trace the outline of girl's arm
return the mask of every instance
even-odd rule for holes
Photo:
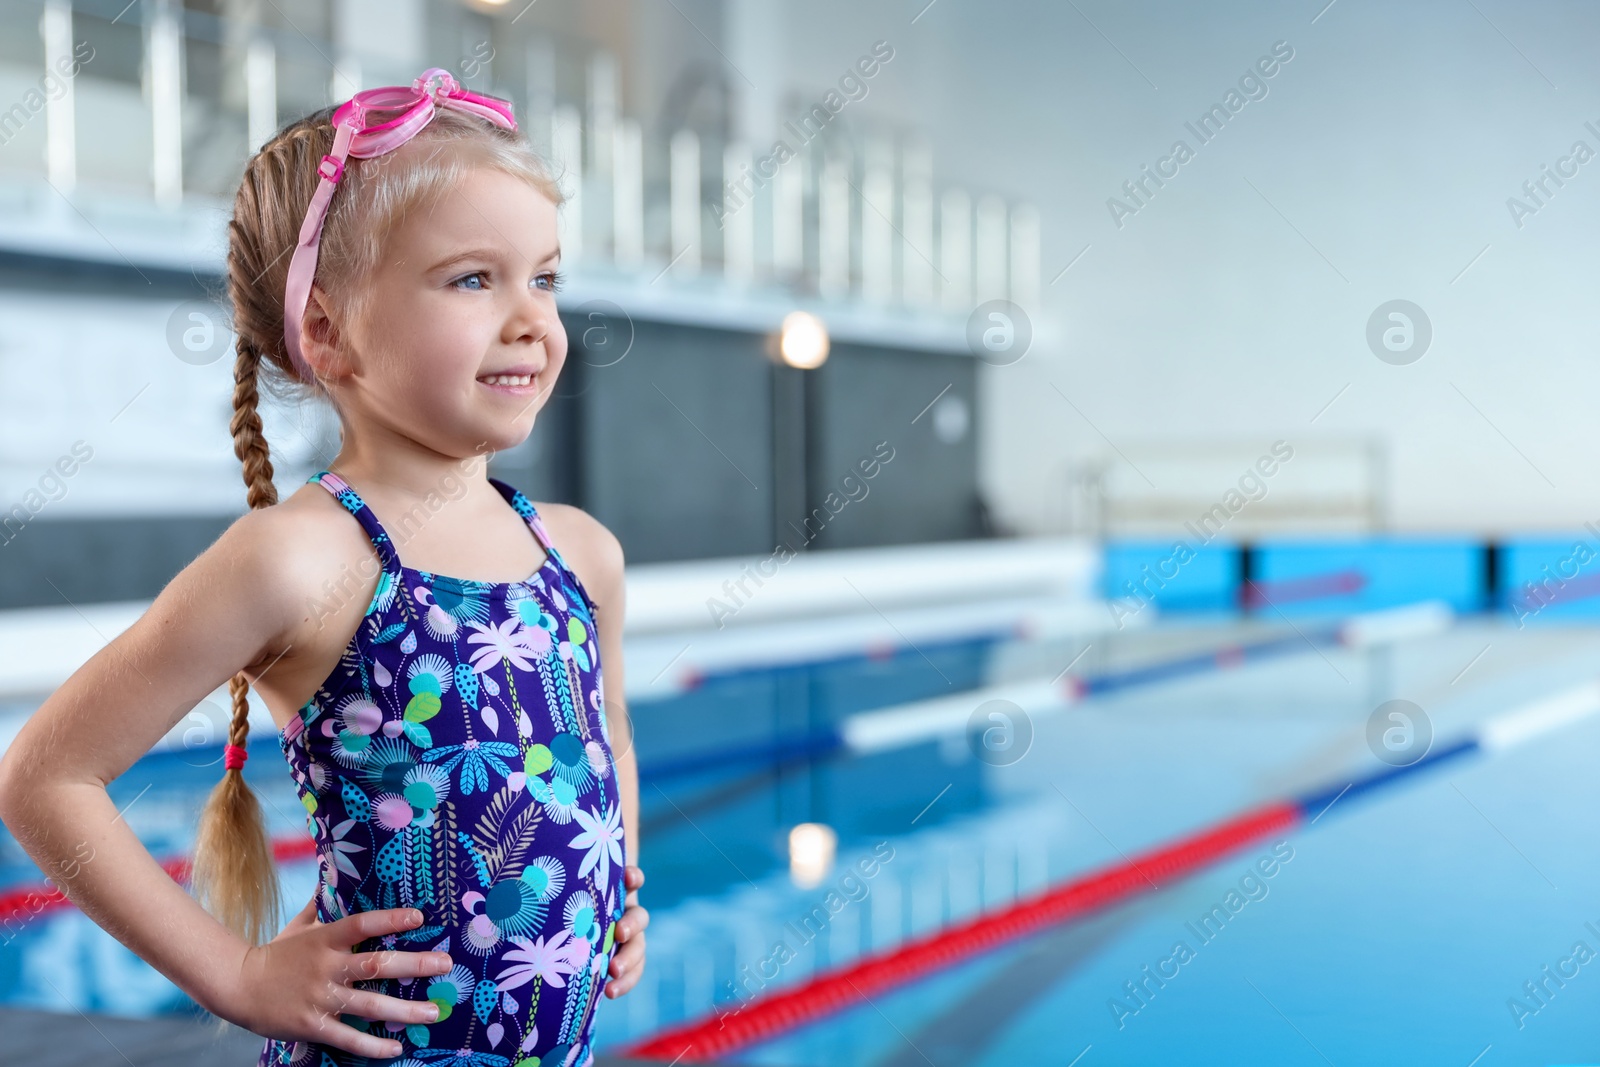
[[[121,775],[200,702],[246,665],[267,663],[306,629],[305,605],[315,599],[319,566],[307,566],[306,536],[289,518],[264,508],[245,515],[167,585],[144,615],[85,663],[32,714],[0,761],[0,817],[36,863],[77,907],[212,1013],[255,1029],[304,1030],[368,1055],[381,1055],[395,1044],[325,1020],[312,999],[334,1004],[336,993],[317,982],[334,969],[324,947],[343,936],[364,937],[350,918],[374,929],[400,921],[404,912],[361,914],[305,932],[302,924],[261,950],[249,945],[202,908],[151,856],[107,795],[106,785]],[[352,994],[346,1010],[360,1012],[390,998],[363,991]],[[279,1004],[263,1005],[260,991],[270,981],[280,983]],[[375,964],[345,948],[342,963],[376,971]],[[302,975],[303,991],[283,971],[293,966]],[[402,961],[415,974],[423,953]]]
[[[624,912],[618,924],[617,949],[610,965],[606,996],[615,998],[627,992],[638,980],[644,965],[645,948],[643,932],[649,923],[648,911],[637,903],[637,891],[645,879],[639,864],[639,786],[631,723],[626,709],[622,639],[625,611],[624,553],[615,536],[596,520],[588,516],[589,542],[595,545],[594,583],[587,583],[596,599],[596,616],[605,702],[604,709],[614,759],[622,816],[626,860]]]
[[[615,760],[625,842],[625,855],[629,863],[636,866],[639,853],[639,792],[636,754],[634,750],[631,722],[625,702],[622,632],[624,626],[625,590],[621,547],[613,537],[614,553],[605,572],[597,623],[603,682],[606,695],[605,712]],[[636,902],[637,892],[630,888],[627,898],[628,905]]]
[[[292,584],[274,570],[273,555],[258,548],[268,523],[262,511],[246,515],[168,584],[144,615],[87,661],[32,714],[0,761],[0,816],[26,851],[72,903],[209,1010],[215,1010],[231,972],[236,974],[246,946],[168,875],[142,845],[105,790],[189,712],[242,667],[257,661],[279,636],[291,628],[293,606],[281,594]]]

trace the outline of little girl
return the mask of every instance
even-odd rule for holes
[[[228,273],[237,343],[232,431],[252,509],[169,584],[137,623],[94,656],[38,709],[0,762],[0,813],[21,843],[75,904],[216,1015],[267,1037],[259,1064],[463,1063],[486,1067],[588,1065],[599,996],[626,993],[643,969],[646,910],[637,904],[637,776],[622,694],[623,555],[616,538],[580,509],[552,504],[542,513],[516,489],[486,475],[486,455],[524,442],[563,365],[568,343],[555,307],[559,189],[517,130],[509,104],[468,92],[435,67],[408,86],[372,90],[286,127],[247,164],[229,228]],[[104,788],[225,680],[233,703],[222,778],[201,816],[190,896],[155,863],[111,804]],[[270,709],[320,857],[315,898],[277,935],[278,876],[255,797],[243,780],[250,685]],[[336,459],[280,504],[257,409],[259,381],[295,396],[322,393],[341,417],[342,445]]]

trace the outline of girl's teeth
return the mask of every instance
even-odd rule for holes
[[[504,375],[496,375],[480,379],[490,385],[524,386],[531,384],[533,376],[529,375],[518,376]]]

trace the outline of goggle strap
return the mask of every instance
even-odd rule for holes
[[[515,121],[506,109],[488,102],[482,97],[462,90],[459,95],[451,94],[446,101],[446,105],[478,115],[506,128],[516,129]]]
[[[302,372],[309,376],[309,369],[300,350],[301,319],[307,306],[317,263],[320,235],[329,204],[338,184],[337,178],[330,178],[319,163],[319,172],[322,176],[308,206],[288,272],[285,305],[285,331],[286,347],[291,359]],[[336,163],[335,174],[341,177],[354,131],[351,125],[339,125],[328,156]]]

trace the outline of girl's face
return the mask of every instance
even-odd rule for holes
[[[349,377],[337,383],[335,395],[342,407],[437,452],[458,457],[511,448],[525,440],[551,392],[567,353],[567,337],[556,310],[559,259],[556,206],[523,180],[488,168],[474,168],[431,210],[407,216],[390,236],[383,260],[373,275],[368,313],[349,338],[354,348]]]

